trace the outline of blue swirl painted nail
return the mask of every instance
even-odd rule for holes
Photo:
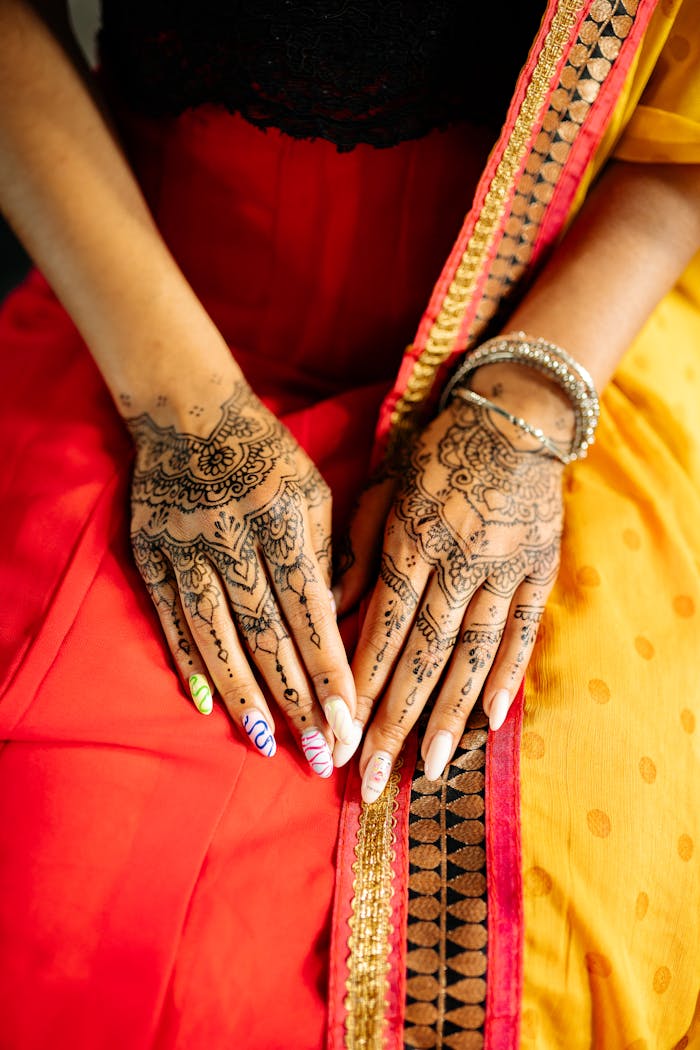
[[[266,757],[273,757],[276,752],[276,742],[273,733],[264,717],[258,711],[249,711],[243,717],[242,723],[246,733],[258,751]]]

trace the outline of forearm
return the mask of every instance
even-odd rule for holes
[[[0,205],[27,248],[52,285],[87,342],[117,402],[128,400],[129,413],[151,408],[154,397],[167,397],[172,405],[197,400],[197,375],[235,369],[224,341],[174,261],[160,235],[113,130],[96,100],[89,72],[80,68],[66,19],[59,10],[54,32],[29,4],[16,0],[0,0]]]
[[[660,300],[671,289],[700,246],[700,166],[615,164],[608,169],[552,258],[508,322],[508,331],[522,330],[560,345],[590,372],[599,391],[606,386],[619,361]],[[510,384],[517,399],[526,404],[534,421],[548,425],[562,401],[551,394],[537,374],[517,366],[504,365],[480,369],[473,387],[488,395],[497,383]]]

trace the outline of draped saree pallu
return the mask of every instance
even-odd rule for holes
[[[688,945],[686,901],[699,892],[696,810],[688,801],[697,758],[700,573],[700,260],[659,306],[604,393],[597,442],[590,457],[566,471],[563,559],[522,689],[495,735],[477,707],[441,780],[427,781],[412,733],[379,801],[363,806],[356,759],[324,781],[311,774],[276,706],[277,753],[271,762],[253,753],[219,705],[203,720],[182,694],[156,615],[130,554],[128,480],[132,446],[83,341],[42,277],[34,272],[0,309],[5,380],[0,388],[0,529],[2,610],[0,620],[0,988],[0,1048],[42,1050],[64,1031],[75,1050],[197,1050],[242,1044],[249,1050],[391,1050],[438,1047],[460,1050],[678,1050],[700,1046],[696,950]],[[371,466],[392,469],[430,412],[457,357],[497,330],[582,203],[589,185],[607,160],[700,162],[699,0],[550,0],[520,76],[498,141],[466,118],[378,150],[365,141],[343,153],[332,142],[260,127],[211,99],[169,117],[141,110],[102,72],[127,153],[164,240],[259,396],[308,452],[333,492],[334,533],[341,531]],[[358,633],[353,612],[340,625],[349,651]]]
[[[487,739],[484,713],[474,711],[454,757],[437,785],[425,780],[414,743],[408,746],[381,799],[372,806],[359,805],[359,776],[350,775],[342,817],[331,982],[329,1046],[334,1050],[378,1050],[406,1046],[506,1050],[519,1046],[523,931],[519,812],[519,756],[523,692],[521,688],[503,730]],[[655,7],[653,0],[556,0],[550,4],[517,85],[508,116],[476,192],[475,199],[378,419],[374,464],[395,457],[425,416],[455,358],[472,348],[507,310],[509,301],[562,233],[583,177],[597,153]]]

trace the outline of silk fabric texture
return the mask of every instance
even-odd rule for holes
[[[128,547],[129,442],[80,338],[41,278],[36,274],[4,304],[0,319],[5,375],[1,395],[3,600],[1,728],[0,1003],[7,1046],[36,1049],[66,1031],[73,1047],[196,1048],[245,1036],[248,1048],[324,1046],[328,942],[338,816],[345,773],[323,783],[309,774],[284,729],[277,758],[266,764],[239,739],[221,710],[201,720],[182,695]],[[652,317],[605,392],[598,441],[590,458],[567,472],[567,518],[563,565],[527,680],[521,752],[521,819],[525,946],[520,1038],[522,1047],[664,1047],[697,1045],[698,945],[688,921],[697,900],[697,645],[700,635],[700,269],[696,262]],[[342,157],[326,142],[297,142],[204,107],[172,122],[127,121],[131,155],[160,227],[254,386],[308,449],[333,488],[338,529],[345,521],[370,457],[374,420],[474,190],[488,145],[459,127],[384,152],[362,147]],[[700,137],[697,4],[659,4],[598,154],[581,182],[580,204],[591,176],[613,149],[626,160],[697,162]],[[349,620],[343,630],[351,647],[357,625]]]

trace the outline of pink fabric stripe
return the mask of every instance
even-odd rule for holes
[[[353,868],[362,805],[360,796],[361,780],[357,761],[353,760],[347,779],[340,825],[337,866],[337,874],[330,958],[328,1029],[327,1050],[345,1050],[346,1006],[349,952],[348,945],[355,875]],[[416,762],[417,738],[414,731],[404,745],[402,768],[394,816],[395,828],[395,856],[393,865],[391,934],[389,944],[389,968],[384,1043],[385,1050],[403,1050],[407,936],[406,932],[408,893],[408,824],[412,780]]]
[[[439,277],[418,328],[414,342],[404,355],[394,386],[383,403],[377,425],[373,463],[377,465],[385,448],[390,429],[391,415],[406,386],[416,360],[424,349],[431,328],[436,318],[473,231],[488,191],[511,135],[541,49],[559,5],[559,0],[550,0],[541,26],[519,78],[501,134],[490,156],[476,191],[474,200],[451,252]],[[470,325],[479,303],[482,288],[487,278],[492,255],[496,250],[498,238],[494,238],[494,246],[475,288],[475,292],[457,341],[457,347],[443,367],[443,372],[449,368],[457,355],[464,350],[463,337]],[[584,4],[569,42],[575,40],[578,27],[592,0]],[[555,74],[542,110],[546,109],[548,99],[558,81]],[[531,142],[540,130],[538,125],[533,131]],[[557,73],[566,59],[566,52],[562,57]],[[523,165],[528,157],[526,150]]]
[[[490,733],[487,746],[485,812],[487,864],[488,947],[487,956],[487,999],[484,1050],[518,1050],[522,991],[523,924],[521,859],[520,788],[520,746],[524,693],[521,685],[504,725],[497,733]]]

